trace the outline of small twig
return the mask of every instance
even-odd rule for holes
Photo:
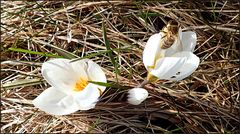
[[[137,88],[143,87],[150,82],[146,79],[136,87],[139,87]]]

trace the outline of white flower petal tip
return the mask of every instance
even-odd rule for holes
[[[193,52],[196,45],[197,40],[197,36],[195,32],[191,31],[186,31],[188,32],[183,32],[182,35],[182,39],[183,51],[189,51]]]
[[[183,51],[175,54],[174,57],[166,57],[158,60],[156,65],[156,69],[153,70],[149,73],[159,78],[160,79],[175,81],[178,81],[183,79],[187,77],[193,73],[197,68],[199,64],[200,60],[199,57],[198,57],[191,52],[187,51]]]
[[[189,76],[196,70],[199,65],[200,61],[199,57],[198,57],[191,52],[185,51],[186,52],[181,52],[176,54],[176,56],[182,57],[186,57],[186,60],[182,66],[177,70],[176,74],[175,74],[169,78],[169,80],[176,81],[182,80],[183,79]]]
[[[160,50],[159,49],[161,48],[159,48],[161,40],[162,35],[160,33],[156,34],[155,34],[150,37],[146,44],[145,48],[143,52],[143,62],[146,68],[148,66],[153,66],[154,64],[154,58],[152,58],[156,56],[154,55],[159,55]]]
[[[52,87],[48,88],[32,101],[34,106],[45,112],[49,114],[56,115],[65,115],[70,114],[79,110],[88,110],[94,108],[99,99],[100,96],[104,91],[106,87],[90,83],[89,81],[103,82],[107,82],[105,74],[99,65],[88,59],[80,60],[73,62],[67,59],[54,59],[43,63],[42,70],[42,75]]]
[[[127,92],[129,93],[128,98],[128,103],[129,103],[133,105],[138,105],[144,101],[148,96],[148,91],[146,89],[142,88],[135,88],[131,89]]]
[[[47,114],[56,115],[65,115],[70,114],[78,110],[79,109],[77,104],[76,104],[71,96],[67,96],[67,95],[63,93],[58,91],[56,88],[50,87],[42,92],[39,96],[32,101],[33,105],[43,111],[47,113]]]

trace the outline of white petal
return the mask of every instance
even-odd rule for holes
[[[153,75],[159,78],[159,79],[163,79],[168,80],[170,79],[170,77],[178,72],[179,68],[181,68],[184,63],[185,63],[186,59],[186,57],[164,57],[166,58],[159,59],[156,64],[155,69],[150,72]]]
[[[170,57],[176,53],[182,51],[182,46],[180,44],[180,39],[176,39],[172,46],[169,48],[165,50],[165,57]]]
[[[75,104],[73,97],[71,96],[69,96],[61,92],[55,88],[54,87],[50,87],[42,92],[39,96],[32,101],[33,105],[43,111],[44,111],[49,114],[56,115],[64,115],[72,113],[80,109],[79,108],[77,104],[76,102]]]
[[[74,98],[77,102],[80,109],[81,110],[88,110],[94,108],[97,102],[100,95],[100,92],[97,86],[93,84],[89,83],[83,91],[79,92],[76,94],[74,94]]]
[[[178,33],[180,40],[182,40],[183,35],[182,28],[180,26]]]
[[[99,65],[94,62],[90,60],[86,63],[88,63],[88,67],[87,70],[88,76],[90,81],[102,82],[106,83],[107,81],[105,74]],[[103,93],[106,87],[102,86],[98,86],[101,90]]]
[[[159,32],[158,34],[155,34],[150,37],[147,42],[143,52],[143,62],[147,70],[148,68],[148,66],[154,66],[154,62],[155,62],[156,55],[160,55],[157,53],[160,53],[160,44],[162,36]]]
[[[135,88],[131,89],[127,92],[129,93],[128,98],[128,103],[132,104],[133,105],[138,105],[145,100],[148,96],[148,91],[146,89],[142,88]]]
[[[183,51],[189,51],[193,52],[196,45],[197,37],[196,33],[191,31],[187,31],[189,32],[183,32],[182,35],[182,39]]]
[[[181,45],[182,33],[183,33],[181,28],[180,28],[178,33],[178,37],[177,38],[173,44],[170,48],[166,49],[165,56],[166,57],[170,57],[176,53],[182,51],[183,51],[183,46]]]
[[[69,63],[71,64],[76,76],[78,76],[80,80],[80,77],[83,78],[86,80],[88,80],[87,70],[88,64],[87,66],[87,61],[90,59],[81,59],[83,60],[79,60],[74,62]]]
[[[200,60],[199,57],[198,57],[191,52],[185,51],[183,52],[181,52],[174,55],[174,56],[179,57],[187,57],[187,59],[185,63],[183,64],[181,68],[179,68],[178,72],[174,75],[168,80],[177,81],[181,80],[187,77],[193,73],[197,68],[199,65]]]
[[[77,75],[74,72],[70,63],[68,62],[71,61],[66,59],[62,59],[58,58],[60,59],[56,59],[48,61],[43,63],[42,68],[42,74],[43,76],[50,85],[54,87],[60,91],[65,93],[70,94],[72,89],[74,85],[78,79]]]

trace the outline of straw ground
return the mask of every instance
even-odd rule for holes
[[[174,1],[168,2],[164,1],[141,2],[119,1],[107,1],[87,2],[71,1],[67,2],[45,1],[30,2],[24,1],[1,1],[1,132],[21,133],[25,132],[30,133],[36,132],[73,133],[81,132],[96,133],[198,133],[240,133],[239,70],[239,38],[239,2],[218,1],[214,2],[180,2]],[[42,63],[52,58],[62,58],[90,58],[99,64],[104,70],[108,79],[107,89],[95,109],[87,111],[80,111],[64,116],[52,116],[38,110],[30,102],[49,86],[42,77],[40,71]],[[196,32],[198,37],[195,53],[201,60],[199,67],[190,77],[178,82],[164,81],[160,80],[145,87],[151,95],[141,105],[135,106],[126,103],[127,90],[136,86],[145,79],[147,73],[142,62],[142,53],[146,42],[151,35],[158,32],[171,19],[178,21],[184,30],[192,30]],[[104,34],[103,27],[107,28],[105,33],[109,43],[103,38]]]

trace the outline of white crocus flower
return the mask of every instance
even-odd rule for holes
[[[181,80],[192,74],[197,68],[199,64],[200,60],[197,56],[193,54],[193,51],[196,45],[196,39],[197,41],[196,33],[191,31],[186,32],[182,32],[181,28],[179,31],[178,37],[179,35],[178,40],[176,40],[170,48],[166,49],[162,49],[160,48],[160,44],[164,35],[164,33],[162,32],[152,35],[147,42],[145,48],[143,52],[143,62],[145,66],[149,73],[148,77],[154,76],[160,79],[168,80],[177,81]]]
[[[35,99],[33,101],[34,106],[49,114],[58,115],[64,115],[72,113],[78,110],[88,110],[95,107],[97,101],[98,101],[99,97],[104,91],[106,87],[97,85],[89,82],[89,81],[106,82],[106,77],[100,66],[88,59],[80,60],[75,62],[71,62],[67,59],[54,59],[43,63],[42,68],[42,75],[51,86],[51,87],[45,90]]]
[[[148,96],[148,91],[146,89],[142,88],[132,88],[134,89],[130,89],[128,92],[128,103],[132,104],[133,105],[138,105],[145,100]]]
[[[186,32],[182,32],[182,31],[180,27],[178,34],[178,39],[174,42],[172,46],[167,49],[161,49],[162,37],[164,37],[166,33],[162,32],[152,35],[147,42],[145,48],[143,52],[143,62],[149,74],[147,80],[151,82],[151,81],[155,79],[150,79],[156,77],[160,79],[168,80],[177,81],[181,80],[192,74],[197,68],[199,64],[200,60],[197,56],[193,54],[194,49],[196,45],[196,39],[197,41],[196,33],[190,31]],[[129,95],[128,96],[128,101],[129,103],[134,105],[138,105],[142,102],[147,98],[148,94],[147,90],[146,90],[142,88],[133,88],[128,91]]]

